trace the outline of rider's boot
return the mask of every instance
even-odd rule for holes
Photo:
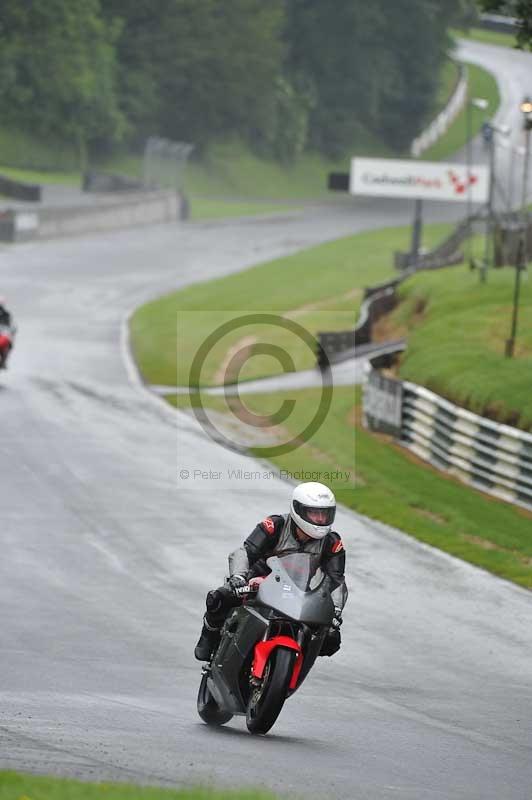
[[[209,624],[205,616],[204,619],[201,634],[194,651],[195,659],[202,661],[209,661],[220,640],[220,627],[216,627]]]

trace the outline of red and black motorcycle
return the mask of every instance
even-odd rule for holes
[[[237,591],[245,597],[244,604],[233,610],[223,626],[220,643],[211,660],[203,669],[197,702],[198,714],[208,725],[223,725],[235,715],[245,716],[248,730],[252,733],[265,734],[273,726],[285,702],[301,685],[318,656],[334,616],[334,605],[331,596],[331,581],[314,562],[312,555],[303,552],[268,558],[267,564],[272,572],[265,578],[251,580],[249,585]]]

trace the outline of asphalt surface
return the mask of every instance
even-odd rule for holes
[[[223,579],[227,555],[262,516],[286,510],[291,485],[272,476],[268,466],[213,444],[193,418],[173,413],[131,380],[121,345],[124,318],[134,306],[169,289],[229,272],[348,232],[409,221],[412,209],[401,204],[358,202],[324,210],[310,209],[297,218],[154,228],[0,249],[0,283],[21,329],[10,370],[1,376],[0,401],[4,421],[0,447],[4,468],[0,489],[0,767],[93,779],[181,785],[204,783],[268,787],[280,793],[310,797],[365,798],[529,800],[532,792],[532,594],[345,510],[339,512],[336,526],[346,542],[350,596],[345,615],[342,650],[334,659],[322,659],[266,738],[252,738],[239,718],[218,731],[207,728],[196,715],[195,698],[201,670],[191,653],[200,628],[204,593]]]
[[[494,159],[496,180],[494,202],[497,209],[501,210],[520,209],[523,195],[525,131],[523,129],[523,116],[519,106],[525,97],[530,95],[532,64],[531,53],[499,47],[489,47],[480,43],[461,41],[456,50],[457,58],[471,64],[476,64],[492,72],[497,81],[501,100],[499,108],[492,122],[501,130],[495,133],[494,141],[495,149]],[[472,151],[472,163],[489,163],[489,154],[480,134],[473,140]],[[532,170],[528,170],[525,195],[529,203],[532,196]],[[464,148],[458,156],[458,160],[466,163],[466,153]],[[506,126],[507,133],[502,132]]]

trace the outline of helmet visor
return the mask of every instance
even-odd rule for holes
[[[313,525],[322,526],[330,526],[335,519],[336,506],[321,507],[314,507],[305,505],[294,499],[293,503],[295,512],[305,521]]]

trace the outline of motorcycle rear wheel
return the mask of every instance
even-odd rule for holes
[[[266,734],[276,721],[285,702],[296,656],[296,652],[290,649],[278,647],[273,651],[266,666],[262,684],[253,691],[247,706],[246,721],[248,730],[254,734]]]
[[[203,674],[200,684],[197,701],[197,707],[198,713],[202,720],[209,725],[222,725],[229,721],[233,715],[227,711],[223,711],[216,702],[207,685],[207,675]]]

